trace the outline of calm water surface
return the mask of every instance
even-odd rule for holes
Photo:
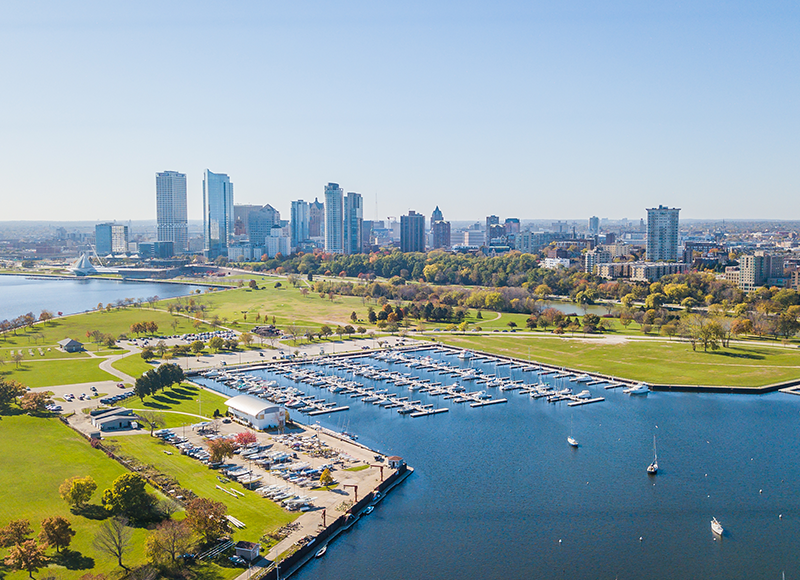
[[[0,320],[13,318],[32,311],[37,317],[44,308],[55,313],[73,314],[94,308],[100,303],[106,304],[120,299],[131,298],[147,298],[153,296],[168,298],[187,295],[202,287],[190,285],[91,279],[38,279],[21,276],[11,276],[1,275],[0,280]]]
[[[413,399],[451,408],[449,413],[414,419],[355,399],[300,385],[305,390],[351,406],[348,412],[318,418],[323,426],[357,432],[360,442],[385,453],[401,455],[417,472],[394,491],[368,516],[334,542],[324,558],[313,560],[294,577],[301,579],[403,578],[682,579],[772,579],[800,577],[800,466],[797,446],[800,397],[778,393],[762,396],[653,393],[641,398],[590,386],[593,394],[607,397],[605,402],[576,408],[489,389],[495,397],[507,396],[508,404],[475,409],[415,392]],[[454,379],[365,358],[370,363],[451,384]],[[658,438],[660,472],[655,477],[647,476],[654,432]],[[714,540],[709,523],[715,515],[727,529],[723,538]],[[490,372],[509,377],[509,367],[473,364]],[[571,449],[565,440],[571,430],[581,448]],[[405,387],[388,386],[389,391],[411,396]],[[432,355],[456,363],[455,356]],[[291,384],[286,378],[261,374]],[[469,391],[487,387],[466,385]]]

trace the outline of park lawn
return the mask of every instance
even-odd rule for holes
[[[92,544],[103,513],[99,511],[99,501],[104,489],[109,487],[115,478],[127,472],[122,466],[99,450],[92,449],[88,442],[55,418],[32,417],[21,413],[16,415],[7,414],[0,418],[0,491],[4,499],[0,504],[0,525],[5,525],[12,519],[29,518],[35,534],[39,533],[41,520],[47,517],[62,516],[69,520],[76,533],[69,549],[73,551],[65,562],[70,567],[52,566],[52,573],[65,580],[77,579],[88,572],[111,575],[117,571],[116,561],[95,551]],[[89,517],[71,513],[69,507],[59,496],[58,488],[64,480],[75,475],[92,476],[99,486],[90,503],[93,509],[86,512]],[[133,532],[132,551],[123,561],[129,565],[143,564],[145,560],[143,545],[146,533],[146,529],[138,528]],[[6,580],[20,580],[28,577],[26,572],[8,572],[5,576]],[[0,549],[0,555],[4,557],[8,550]],[[55,550],[48,550],[48,554],[54,554]],[[45,576],[41,570],[37,576]]]
[[[162,413],[169,427],[176,427],[201,421],[196,415],[201,415],[206,418],[210,418],[215,410],[219,410],[220,414],[224,415],[227,410],[224,403],[230,398],[190,384],[185,383],[165,390],[156,394],[145,397],[143,402],[137,397],[129,398],[124,402],[124,406],[132,409],[156,411],[170,411]]]
[[[121,437],[111,440],[118,444],[120,453],[134,457],[141,461],[154,466],[160,471],[176,478],[181,485],[191,490],[200,496],[223,502],[227,505],[229,514],[246,524],[246,528],[239,530],[234,528],[233,537],[234,541],[243,540],[258,542],[263,533],[273,531],[296,519],[299,514],[287,512],[274,503],[248,490],[233,482],[224,485],[245,492],[244,497],[235,498],[216,488],[220,483],[217,477],[218,472],[187,456],[175,453],[175,448],[159,439],[143,433],[143,435]],[[173,455],[164,454],[165,449],[173,451]]]
[[[113,362],[111,365],[114,368],[135,378],[137,378],[149,370],[156,367],[156,365],[149,364],[141,358],[140,353],[135,353]]]
[[[530,360],[575,369],[598,372],[618,377],[658,384],[733,386],[738,387],[759,387],[800,377],[800,362],[796,352],[782,348],[736,343],[730,347],[713,352],[693,351],[689,343],[663,340],[629,340],[617,345],[593,338],[543,338],[520,335],[512,336],[500,336],[438,335],[441,342],[491,353],[513,356],[525,360],[530,356]]]
[[[102,359],[87,358],[74,360],[45,360],[24,362],[17,368],[13,363],[4,365],[0,371],[0,376],[7,379],[13,379],[33,388],[57,385],[117,380],[116,377],[100,369],[99,365]]]
[[[57,349],[54,345],[45,346],[31,344],[14,347],[4,347],[0,348],[0,358],[7,363],[14,364],[11,360],[11,355],[21,350],[24,360],[34,361],[58,359],[86,359],[91,358],[89,354],[85,352],[68,353]],[[44,355],[39,353],[39,348],[43,349]],[[32,356],[29,351],[33,352]]]

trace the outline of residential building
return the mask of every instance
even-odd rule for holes
[[[301,242],[310,241],[310,204],[302,200],[298,200],[291,203],[291,245],[293,250],[297,248]]]
[[[325,207],[325,252],[340,254],[344,253],[344,241],[343,237],[344,217],[343,207],[344,203],[344,196],[342,188],[336,183],[328,183],[325,187],[324,191]]]
[[[771,278],[774,285],[783,285],[783,269],[784,258],[780,256],[771,255],[763,251],[757,251],[752,255],[742,255],[739,259],[739,281],[738,285],[740,289],[746,292],[752,291],[759,287],[769,283]]]
[[[425,219],[424,215],[416,213],[414,210],[410,210],[408,215],[401,216],[400,228],[401,234],[400,238],[402,252],[425,252]]]
[[[228,175],[224,174],[216,174],[206,169],[203,181],[204,250],[206,258],[213,260],[220,256],[227,256],[227,248],[229,241],[233,234],[234,219],[233,186]]]
[[[592,249],[583,254],[584,262],[584,271],[588,273],[593,273],[596,265],[604,263],[612,262],[612,253],[601,246],[597,247]]]
[[[272,228],[269,235],[265,238],[264,245],[264,249],[266,254],[269,258],[273,258],[280,254],[283,256],[288,256],[291,252],[291,238],[289,234],[288,236],[283,228],[277,226]]]
[[[486,217],[485,224],[485,229],[487,233],[493,225],[499,225],[499,217],[495,215],[491,215]],[[487,240],[488,242],[488,237]]]
[[[690,269],[687,264],[676,262],[621,262],[617,263],[599,263],[595,265],[595,274],[600,277],[608,279],[625,278],[629,278],[633,281],[651,282],[659,279],[667,275],[687,273]]]
[[[570,264],[570,260],[565,258],[545,258],[542,262],[542,267],[549,269],[565,268],[569,268]]]
[[[595,235],[599,235],[600,223],[600,219],[596,216],[591,216],[588,221],[588,229],[590,234]]]
[[[113,223],[97,224],[95,230],[95,248],[98,255],[103,256],[111,254],[122,254],[128,251],[129,232],[127,226]]]
[[[186,174],[173,171],[167,171],[156,174],[157,236],[159,242],[173,242],[174,252],[183,253],[188,250],[187,185]]]
[[[362,253],[362,233],[363,211],[363,199],[360,194],[352,192],[348,192],[344,202],[343,248],[346,255]]]
[[[646,258],[648,262],[669,261],[676,261],[678,257],[678,236],[679,214],[680,208],[668,208],[659,204],[659,208],[647,208]]]
[[[432,247],[435,249],[449,249],[451,246],[451,231],[450,222],[439,220],[432,223]]]
[[[309,204],[309,239],[322,238],[324,235],[324,223],[325,219],[324,208],[324,203],[320,202],[315,197],[315,200]]]

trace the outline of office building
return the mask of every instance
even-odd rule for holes
[[[433,224],[438,221],[443,221],[443,215],[438,205],[437,205],[431,216],[431,228],[433,228]]]
[[[325,210],[325,230],[324,234],[325,240],[325,252],[340,254],[344,253],[344,241],[343,237],[344,217],[344,197],[343,190],[337,183],[328,183],[324,188]]]
[[[520,226],[521,226],[519,218],[507,218],[504,223],[505,235],[516,234],[520,232]]]
[[[324,237],[324,203],[320,202],[315,197],[315,201],[309,204],[309,237],[312,239]]]
[[[280,226],[280,215],[278,211],[270,205],[265,205],[254,211],[249,211],[247,218],[247,226],[248,238],[251,243],[255,245],[263,246],[265,238],[270,235],[273,227]]]
[[[302,200],[298,200],[291,203],[291,217],[290,221],[291,233],[291,244],[293,251],[303,242],[310,240],[310,204]]]
[[[676,261],[678,257],[678,242],[679,208],[669,208],[659,205],[659,208],[647,208],[646,257],[648,262],[669,261]]]
[[[363,200],[360,194],[349,191],[344,201],[343,249],[345,254],[356,254],[362,252],[362,233],[363,211]]]
[[[236,204],[233,209],[234,223],[233,235],[239,235],[250,236],[249,226],[250,218],[250,214],[254,212],[259,212],[273,215],[264,219],[269,223],[280,223],[280,212],[270,205],[246,204]]]
[[[486,217],[485,224],[485,230],[488,232],[492,225],[499,225],[499,217],[495,215],[491,215]]]
[[[174,256],[174,243],[170,241],[157,241],[155,242],[140,242],[138,245],[138,253],[141,259],[167,259]]]
[[[270,258],[274,258],[279,254],[285,257],[291,253],[291,237],[287,235],[283,228],[279,227],[272,227],[269,234],[265,239],[264,244],[264,248],[266,255]]]
[[[122,254],[128,251],[129,232],[127,226],[113,223],[96,224],[95,233],[95,243],[96,251],[99,256],[106,256],[110,254]]]
[[[416,213],[414,210],[410,210],[408,215],[401,216],[400,226],[401,236],[400,234],[401,248],[402,252],[425,252],[425,219],[424,215]]]
[[[762,251],[757,251],[752,255],[740,255],[739,262],[738,287],[745,292],[750,292],[761,286],[768,285],[783,285],[784,269],[784,260],[783,256],[779,256],[771,255]]]
[[[439,220],[433,223],[432,228],[432,247],[435,249],[449,249],[451,246],[451,233],[450,222]]]
[[[167,171],[156,174],[157,234],[158,241],[165,242],[173,242],[174,252],[181,253],[188,251],[187,186],[186,175],[175,171]]]
[[[204,172],[203,187],[204,248],[206,258],[213,260],[220,256],[228,256],[227,247],[230,239],[233,234],[234,219],[233,186],[228,175],[224,174],[217,174],[207,170]]]

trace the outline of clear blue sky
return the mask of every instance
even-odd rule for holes
[[[682,208],[681,217],[799,219],[800,174],[800,9],[796,2],[612,2],[188,2],[40,2],[5,0],[0,15],[0,168],[2,172],[2,219],[146,219],[155,217],[155,172],[174,169],[188,174],[190,219],[201,218],[203,169],[230,174],[237,203],[271,203],[288,219],[289,200],[320,196],[328,180],[365,195],[365,219],[375,218],[375,193],[380,219],[414,209],[429,215],[437,203],[447,219],[478,219],[488,214],[526,218],[638,217],[658,203]]]

